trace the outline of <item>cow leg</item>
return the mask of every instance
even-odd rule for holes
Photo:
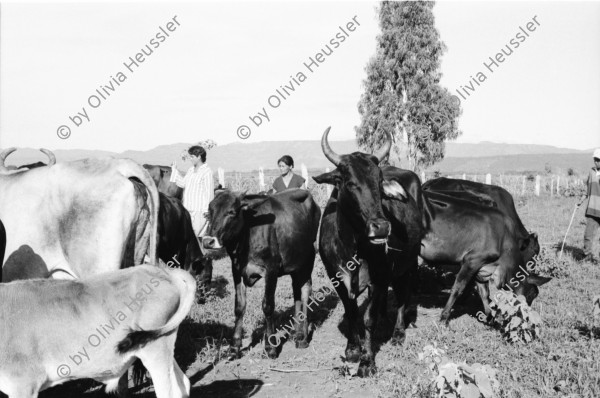
[[[490,296],[488,284],[487,282],[483,283],[476,282],[476,287],[483,304],[484,309],[484,313],[488,316],[492,315],[491,314],[490,301],[489,295]]]
[[[296,321],[296,336],[295,340],[296,348],[308,348],[308,331],[307,308],[308,302],[312,289],[312,281],[309,274],[308,279],[305,275],[292,274],[292,283],[295,307],[294,317]]]
[[[234,311],[235,315],[235,322],[233,340],[229,359],[231,360],[236,359],[241,357],[241,351],[243,328],[243,319],[246,308],[246,287],[242,279],[240,272],[232,268],[236,294],[235,299],[235,307]]]
[[[203,261],[203,269],[200,274],[196,276],[197,284],[197,288],[196,301],[201,304],[205,303],[208,292],[212,278],[213,266],[213,260],[205,257]]]
[[[346,320],[348,325],[348,339],[345,353],[346,361],[354,363],[359,361],[361,353],[361,349],[360,336],[359,336],[357,324],[359,320],[358,315],[359,311],[356,299],[349,299],[348,292],[344,283],[339,283],[335,288],[338,295],[344,307]]]
[[[266,322],[266,328],[264,337],[265,345],[265,350],[270,359],[277,358],[277,346],[272,346],[269,340],[270,335],[275,334],[273,316],[275,306],[274,301],[275,292],[278,278],[277,274],[278,273],[271,271],[280,267],[272,266],[268,266],[268,271],[265,276],[265,292],[263,300],[262,307]]]
[[[175,361],[173,355],[177,331],[171,334],[163,337],[148,344],[139,352],[139,357],[151,376],[157,398],[188,398],[190,393],[190,383]]]
[[[401,277],[395,277],[392,283],[393,290],[398,304],[397,317],[392,339],[392,343],[399,345],[403,344],[405,340],[405,332],[407,324],[407,315],[410,298],[410,279],[408,275],[404,275]]]
[[[449,317],[453,306],[458,298],[463,292],[471,278],[477,273],[483,264],[477,266],[466,258],[462,263],[461,268],[455,280],[449,298],[445,307],[441,314],[440,320],[445,326],[449,326]]]
[[[370,289],[366,312],[365,332],[364,353],[361,358],[357,374],[360,377],[369,377],[375,374],[376,370],[373,349],[373,339],[377,323],[379,313],[384,295],[384,286],[373,284]]]
[[[383,293],[382,302],[381,304],[379,313],[381,317],[381,319],[386,329],[390,326],[390,321],[388,315],[388,293],[387,288]]]

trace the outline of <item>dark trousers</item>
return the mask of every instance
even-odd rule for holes
[[[597,232],[600,227],[600,218],[591,216],[586,216],[586,227],[584,235],[584,253],[586,256],[592,254],[593,244]]]

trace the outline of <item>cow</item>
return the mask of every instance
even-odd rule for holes
[[[384,169],[389,180],[384,180],[384,171],[377,165],[388,156],[391,146],[391,138],[389,134],[383,147],[373,155],[359,152],[343,155],[336,154],[330,147],[328,142],[329,126],[322,135],[321,146],[325,157],[336,166],[335,170],[312,178],[319,184],[327,183],[335,186],[324,212],[319,233],[319,252],[328,274],[344,306],[348,324],[348,342],[345,350],[346,360],[352,362],[360,361],[357,376],[368,377],[376,372],[375,356],[373,352],[373,337],[378,318],[378,313],[385,305],[388,287],[392,285],[399,307],[393,338],[395,345],[404,342],[408,318],[407,313],[410,296],[410,273],[416,270],[420,243],[423,232],[421,210],[421,186],[419,178],[413,172],[398,173],[398,169],[390,166]],[[357,297],[367,289],[364,352],[361,356]],[[356,266],[348,263],[354,257]]]
[[[150,263],[156,263],[156,248],[158,207],[159,201],[157,189],[147,172],[132,160],[110,158],[88,159],[58,163],[48,167],[10,171],[4,165],[5,158],[16,149],[11,148],[0,152],[0,215],[8,237],[2,270],[4,282],[20,279],[52,277],[62,279],[77,279],[142,263],[146,254]]]
[[[519,238],[524,239],[533,239],[535,254],[539,254],[540,248],[537,234],[528,232],[517,213],[512,195],[502,187],[464,180],[441,177],[424,182],[422,187],[423,191],[432,191],[441,193],[490,205],[496,208],[513,220],[517,228]],[[472,195],[471,199],[464,195]]]
[[[154,181],[159,191],[169,196],[182,200],[183,194],[183,188],[178,187],[174,182],[170,182],[172,172],[171,167],[167,166],[154,165],[144,164],[143,167],[147,170],[151,177]]]
[[[68,381],[89,378],[105,384],[108,393],[117,389],[120,379],[138,357],[151,374],[157,398],[189,397],[190,383],[174,359],[174,348],[178,327],[188,314],[193,303],[196,289],[194,277],[182,270],[142,265],[87,278],[83,281],[38,279],[0,284],[0,390],[12,398],[35,398],[40,391]]]
[[[517,225],[514,220],[498,209],[474,202],[432,191],[424,191],[423,223],[426,227],[426,232],[421,244],[420,256],[429,264],[436,266],[445,265],[456,265],[459,270],[446,305],[441,314],[440,320],[444,325],[448,325],[451,310],[456,300],[463,292],[469,282],[475,278],[478,291],[482,300],[486,314],[490,315],[488,283],[498,289],[507,286],[517,294],[525,296],[529,306],[539,293],[538,287],[548,282],[549,278],[542,277],[534,274],[528,265],[538,249],[537,240],[528,236],[522,239],[517,232]]]
[[[158,217],[158,257],[166,263],[178,264],[184,269],[192,273],[192,275],[197,276],[200,282],[199,287],[201,289],[199,300],[202,300],[202,294],[211,282],[212,270],[212,260],[203,256],[198,238],[196,237],[193,229],[190,215],[179,199],[167,195],[159,191],[159,199],[160,203]]]
[[[277,357],[277,346],[272,345],[269,337],[274,334],[273,314],[275,309],[274,298],[278,278],[283,275],[291,275],[295,308],[295,315],[304,314],[304,319],[296,323],[296,348],[308,348],[308,323],[306,319],[308,298],[311,294],[312,284],[311,276],[316,253],[314,244],[316,239],[321,212],[308,191],[301,189],[294,189],[270,196],[262,195],[249,195],[226,190],[218,192],[209,205],[209,225],[207,234],[202,239],[203,247],[208,250],[217,250],[224,247],[231,260],[235,291],[235,326],[230,357],[238,358],[241,353],[243,319],[246,307],[246,287],[251,287],[262,277],[265,281],[265,290],[262,307],[266,319],[265,350],[270,359]]]

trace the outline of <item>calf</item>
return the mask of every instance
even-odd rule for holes
[[[40,391],[71,380],[91,378],[107,385],[107,391],[115,390],[121,377],[138,357],[150,372],[158,398],[189,397],[190,383],[175,361],[173,355],[178,326],[187,315],[193,303],[196,287],[195,279],[186,271],[143,265],[98,275],[82,281],[47,280],[39,279],[0,284],[0,390],[12,398],[25,398],[36,397]]]
[[[212,271],[212,260],[203,256],[198,239],[195,235],[192,225],[190,214],[183,205],[180,200],[159,192],[159,199],[160,203],[158,217],[158,257],[166,263],[170,262],[179,264],[184,269],[190,272],[199,279],[200,283],[199,287],[202,291],[207,288],[211,281]]]
[[[385,169],[385,174],[377,165],[387,156],[391,147],[390,136],[382,149],[373,155],[357,152],[347,155],[337,155],[329,146],[327,139],[330,127],[323,134],[321,145],[324,155],[337,167],[334,171],[312,178],[318,183],[325,183],[336,185],[324,212],[319,235],[319,251],[328,274],[344,306],[349,328],[348,341],[345,352],[347,360],[353,362],[360,360],[358,376],[371,376],[376,370],[373,339],[379,311],[384,308],[388,287],[392,285],[399,307],[393,338],[395,343],[402,343],[405,337],[406,315],[410,295],[408,274],[416,268],[420,242],[423,231],[421,211],[421,184],[416,174],[391,167]],[[361,344],[358,332],[359,328],[357,297],[368,288],[364,350],[362,355]],[[354,258],[359,265],[347,265]],[[384,181],[384,174],[390,179]]]
[[[246,307],[246,287],[251,287],[261,278],[265,278],[265,292],[262,305],[266,320],[265,343],[265,350],[270,358],[277,357],[277,347],[270,344],[268,337],[274,334],[273,314],[275,306],[274,299],[278,277],[291,274],[296,316],[301,312],[305,318],[296,324],[296,348],[308,348],[308,324],[306,320],[307,306],[312,284],[311,277],[315,256],[315,242],[321,213],[308,190],[294,189],[270,196],[236,193],[226,190],[218,193],[209,206],[209,226],[207,234],[202,240],[204,248],[210,250],[225,248],[231,259],[236,296],[235,301],[235,326],[231,356],[240,357],[243,319]]]
[[[424,191],[424,202],[423,221],[427,231],[421,243],[420,255],[428,263],[434,265],[455,265],[460,267],[447,303],[441,315],[441,321],[448,325],[451,310],[457,298],[462,294],[468,283],[475,278],[486,314],[490,315],[488,281],[498,288],[508,286],[518,295],[524,295],[529,305],[539,293],[538,287],[551,280],[534,274],[524,269],[535,254],[535,244],[532,238],[518,238],[514,221],[497,209],[432,191]]]

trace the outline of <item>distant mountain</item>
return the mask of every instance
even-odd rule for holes
[[[591,150],[585,151],[541,145],[525,144],[507,144],[487,142],[475,143],[446,143],[446,159],[429,168],[429,171],[438,170],[444,173],[455,173],[459,172],[476,173],[495,172],[544,171],[546,163],[565,170],[570,167],[581,170],[591,167]],[[235,143],[219,146],[210,150],[208,154],[208,163],[214,169],[221,167],[228,171],[251,171],[262,167],[266,169],[277,169],[277,159],[286,154],[294,158],[298,170],[303,162],[310,169],[324,169],[332,166],[322,153],[319,141],[271,141],[256,143]],[[90,157],[110,156],[130,158],[140,163],[170,165],[173,160],[177,160],[181,168],[185,167],[179,155],[191,144],[179,143],[156,147],[147,151],[130,150],[120,153],[105,151],[83,150],[59,150],[53,151],[60,162]],[[18,165],[45,160],[45,156],[36,149],[25,148],[17,151],[7,159],[7,165],[14,164]],[[330,143],[333,149],[340,154],[353,152],[359,150],[354,139],[344,141],[334,141]]]
[[[517,155],[540,154],[548,154],[583,153],[587,152],[581,150],[562,148],[547,145],[525,144],[512,144],[496,143],[486,141],[478,143],[446,143],[446,157],[483,157],[496,156]]]
[[[440,171],[443,174],[458,174],[511,173],[520,173],[527,172],[538,173],[545,172],[547,166],[550,167],[551,172],[557,174],[565,174],[571,167],[576,174],[581,175],[585,174],[593,165],[591,151],[587,153],[568,153],[546,154],[531,154],[496,156],[482,157],[447,157],[442,161],[428,168],[426,172]]]

